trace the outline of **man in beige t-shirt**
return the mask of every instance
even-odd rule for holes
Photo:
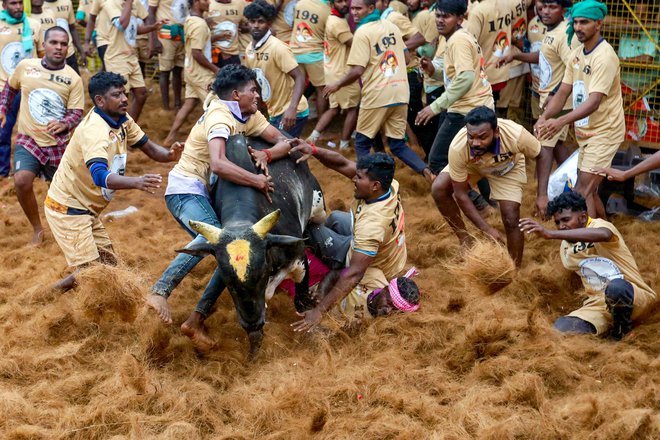
[[[117,190],[138,189],[152,194],[163,183],[159,174],[147,174],[140,176],[125,176],[129,149],[139,149],[155,161],[168,162],[177,160],[183,146],[176,143],[169,151],[154,143],[126,113],[128,99],[124,87],[126,79],[114,72],[99,72],[89,79],[89,93],[94,102],[94,107],[83,119],[73,134],[49,188],[44,210],[51,232],[63,252],[69,266],[75,268],[73,273],[57,283],[56,288],[66,291],[74,287],[79,269],[96,261],[113,266],[116,262],[111,241],[99,217],[101,213],[109,204]]]
[[[324,114],[328,106],[327,100],[323,95],[322,91],[326,83],[324,71],[324,36],[327,18],[330,14],[330,8],[328,0],[298,0],[295,6],[293,26],[289,44],[297,61],[311,83],[316,89],[316,108],[318,116]]]
[[[409,128],[413,126],[417,114],[423,108],[422,97],[422,86],[421,77],[419,71],[419,59],[417,55],[417,49],[428,42],[420,32],[418,28],[414,26],[408,17],[407,13],[403,14],[391,7],[389,0],[378,0],[376,3],[376,8],[381,11],[381,19],[395,24],[401,32],[408,55],[406,62],[406,69],[409,91],[408,107],[406,116],[408,137],[412,139],[412,142],[419,144],[419,140],[414,131]]]
[[[492,198],[498,201],[502,220],[506,234],[506,243],[510,256],[519,268],[522,262],[524,239],[518,227],[523,191],[527,183],[525,159],[535,159],[538,167],[552,160],[550,152],[542,149],[538,140],[522,126],[512,121],[497,118],[494,110],[484,106],[473,109],[465,116],[466,126],[460,130],[452,142],[449,151],[449,164],[438,176],[433,185],[433,195],[436,205],[463,245],[469,245],[473,240],[466,230],[461,215],[461,211],[483,232],[496,240],[504,242],[504,238],[499,231],[484,220],[468,195],[470,184],[474,185],[479,179],[486,178],[490,185]],[[545,196],[545,192],[537,192],[537,198]]]
[[[438,2],[435,12],[438,31],[447,40],[441,72],[432,65],[427,65],[427,75],[443,75],[445,86],[445,92],[419,113],[415,121],[415,125],[425,125],[432,118],[446,110],[446,114],[439,128],[428,157],[429,166],[434,173],[438,173],[447,165],[449,146],[460,129],[465,125],[464,116],[471,110],[479,106],[494,108],[493,96],[490,84],[483,68],[484,60],[481,49],[474,36],[462,27],[466,7],[464,0],[443,0]]]
[[[349,13],[348,0],[336,0],[330,3],[332,7],[331,14],[328,18],[326,23],[324,47],[324,60],[325,78],[328,83],[332,83],[342,78],[349,69],[347,62],[348,55],[352,42],[353,36],[345,16]],[[329,95],[329,108],[319,119],[314,129],[309,137],[308,142],[316,143],[327,126],[338,116],[340,111],[345,111],[345,118],[340,141],[340,150],[344,151],[348,149],[351,136],[356,127],[357,117],[357,108],[360,98],[360,88],[357,82]]]
[[[531,219],[522,219],[520,223],[521,232],[534,233],[545,239],[562,240],[560,248],[560,257],[564,267],[580,276],[585,290],[585,299],[582,307],[556,320],[553,326],[562,333],[595,334],[601,335],[608,332],[613,339],[620,340],[631,330],[634,321],[639,321],[654,309],[657,297],[655,291],[643,280],[636,263],[621,234],[613,224],[603,219],[594,219],[588,216],[585,199],[577,192],[567,192],[561,194],[548,204],[548,214],[554,217],[558,230],[549,230]]]
[[[290,42],[292,28],[295,14],[295,6],[298,0],[267,0],[268,3],[276,7],[277,13],[276,17],[272,23],[271,28],[272,32],[277,38],[286,43]]]
[[[261,88],[261,97],[267,106],[270,122],[278,128],[285,130],[294,137],[299,137],[309,117],[309,109],[307,101],[303,95],[305,82],[305,77],[289,46],[273,36],[269,27],[277,15],[277,9],[263,0],[256,0],[245,8],[245,16],[248,20],[253,41],[246,50],[245,64],[254,70],[257,76],[257,80]]]
[[[163,107],[166,111],[170,109],[169,93],[171,76],[171,84],[174,97],[174,108],[181,107],[182,74],[184,59],[184,35],[183,24],[189,12],[188,0],[148,0],[148,12],[150,21],[167,20],[167,23],[162,26],[158,32],[149,33],[149,47],[152,53],[158,53],[159,83]]]
[[[498,61],[498,66],[515,60],[536,63],[538,76],[536,85],[539,105],[543,108],[559,86],[564,75],[565,67],[569,60],[571,51],[567,44],[566,23],[564,16],[566,11],[563,5],[569,3],[568,0],[541,0],[541,9],[540,13],[543,21],[542,25],[545,33],[537,52],[524,53],[516,49]],[[568,158],[570,153],[563,143],[568,134],[568,126],[564,126],[554,137],[541,139],[542,147],[552,152],[554,158],[558,165]],[[547,197],[535,207],[535,215],[544,216],[547,203]],[[536,170],[543,176],[550,175],[552,164],[548,163],[548,169]],[[571,103],[567,102],[563,109],[563,113],[570,111],[572,107]],[[544,177],[538,181],[545,182],[548,180]],[[540,188],[541,191],[546,192],[548,188]]]
[[[215,50],[219,51],[216,64],[219,68],[229,64],[241,64],[239,54],[241,50],[240,43],[240,38],[246,25],[246,21],[243,14],[244,9],[247,3],[243,0],[211,0],[209,10],[208,17],[214,22],[211,27],[213,35],[222,35],[222,38],[215,41],[213,45]]]
[[[208,12],[209,4],[208,0],[193,0],[190,7],[189,16],[185,19],[184,26],[185,56],[184,64],[185,94],[185,100],[183,105],[179,110],[164,142],[165,147],[171,145],[175,142],[179,129],[183,124],[188,116],[200,102],[204,103],[219,68],[212,63],[211,44],[211,31],[203,15]]]
[[[468,13],[466,24],[468,31],[474,35],[483,51],[485,73],[491,83],[496,103],[500,92],[507,84],[509,77],[509,69],[508,65],[497,68],[497,62],[511,50],[512,2],[518,0],[484,0],[473,4]]]
[[[4,55],[0,60],[0,87],[4,88],[6,82],[21,61],[26,58],[36,57],[42,34],[39,21],[29,17],[24,12],[22,0],[3,0],[2,5],[8,17],[0,19],[0,49]],[[5,121],[0,128],[0,177],[9,177],[11,165],[11,157],[12,131],[15,124],[19,108],[20,98],[16,97],[5,114]],[[31,42],[27,39],[23,41],[24,25],[29,25],[31,36]]]
[[[409,148],[404,139],[406,128],[407,105],[409,98],[409,92],[405,61],[405,45],[399,28],[389,21],[381,19],[375,0],[354,0],[351,5],[351,10],[358,23],[347,62],[351,69],[339,80],[325,87],[324,94],[329,95],[361,78],[362,84],[362,91],[360,109],[357,122],[355,147],[358,159],[369,154],[377,134],[382,131],[387,138],[391,152],[416,172],[431,181],[434,177],[430,170],[414,151]]]
[[[159,30],[165,22],[160,21],[147,25],[143,24],[149,14],[139,0],[104,0],[99,17],[100,22],[108,21],[112,24],[109,28],[108,37],[109,44],[104,55],[104,63],[107,71],[118,73],[128,80],[127,85],[133,95],[133,99],[128,113],[137,121],[147,98],[147,93],[136,50],[136,41],[138,34],[143,34]]]
[[[624,139],[625,133],[625,125],[620,81],[619,60],[616,53],[610,44],[601,37],[600,29],[608,8],[604,4],[593,0],[586,0],[575,5],[571,11],[573,18],[573,27],[580,44],[573,39],[573,48],[561,85],[535,126],[536,134],[540,139],[551,139],[568,124],[573,123],[579,147],[578,172],[578,180],[574,189],[585,197],[589,211],[589,215],[594,218],[605,218],[606,214],[603,204],[597,192],[603,177],[594,173],[592,169],[610,166],[613,158]],[[573,110],[557,118],[566,102],[572,96]]]
[[[65,29],[55,26],[46,31],[44,44],[45,54],[43,59],[32,58],[21,61],[7,82],[0,98],[0,122],[4,123],[6,114],[15,96],[20,94],[21,102],[18,118],[18,132],[14,145],[14,183],[19,202],[33,229],[32,245],[38,246],[43,238],[43,231],[32,181],[39,175],[50,181],[55,173],[71,133],[81,119],[84,106],[84,93],[82,81],[74,69],[66,64],[66,53],[69,41],[68,34]]]
[[[57,25],[65,29],[69,34],[69,43],[66,62],[70,66],[79,74],[79,69],[76,54],[77,50],[81,56],[81,63],[85,68],[86,64],[86,59],[76,26],[75,11],[71,0],[44,0],[43,9],[52,11]]]

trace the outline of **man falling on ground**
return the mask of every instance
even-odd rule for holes
[[[533,233],[542,238],[550,240],[562,240],[560,247],[560,255],[563,266],[568,270],[576,272],[581,278],[587,296],[581,308],[555,320],[554,327],[563,333],[604,334],[609,330],[611,338],[620,339],[632,329],[633,321],[641,318],[654,307],[657,295],[642,277],[634,259],[621,234],[613,224],[603,219],[593,219],[588,215],[586,201],[578,192],[567,192],[560,195],[548,204],[548,215],[553,217],[558,230],[549,230],[532,219],[525,218],[520,220],[520,230],[528,234]]]
[[[402,35],[396,25],[386,20],[382,20],[380,12],[376,7],[376,0],[354,0],[351,4],[351,12],[358,23],[347,62],[350,67],[348,73],[339,80],[326,86],[324,93],[329,95],[361,79],[362,83],[362,93],[356,131],[356,151],[358,158],[369,154],[376,136],[382,131],[388,139],[390,151],[416,172],[431,182],[435,176],[414,151],[410,149],[404,140],[409,94],[407,75],[405,65],[405,47]]]
[[[350,239],[341,241],[350,245],[350,250],[343,250],[348,262],[339,279],[314,309],[298,314],[304,318],[292,325],[296,331],[309,331],[321,322],[323,315],[339,305],[340,310],[353,320],[378,315],[375,299],[378,292],[372,295],[376,290],[390,287],[390,280],[394,280],[404,269],[407,257],[404,226],[404,212],[399,193],[399,184],[394,178],[395,164],[392,157],[384,153],[367,154],[354,163],[336,152],[302,143],[291,150],[304,152],[304,156],[300,160],[305,160],[313,155],[325,166],[338,172],[353,181],[355,188],[355,201],[350,214],[337,217],[342,224],[341,230],[352,231]],[[386,296],[380,297],[381,306],[387,306],[392,302],[401,304],[400,310],[413,311],[419,306],[400,297],[394,289],[389,289],[390,300]],[[320,252],[335,253],[334,260],[339,260],[335,250],[324,249]],[[324,239],[320,247],[327,247],[328,242]],[[368,307],[369,303],[376,307],[372,310]]]
[[[69,39],[67,31],[56,25],[46,31],[44,44],[45,56],[41,59],[32,58],[21,61],[7,82],[0,98],[0,124],[4,125],[7,112],[16,95],[20,93],[21,101],[18,122],[18,132],[15,143],[14,160],[14,182],[19,202],[33,229],[32,245],[39,246],[43,239],[43,229],[33,188],[34,179],[41,174],[47,181],[51,181],[63,155],[71,134],[82,118],[84,106],[84,87],[81,79],[74,69],[66,64],[66,56]]]
[[[594,173],[592,169],[610,166],[615,155],[625,136],[625,123],[620,82],[619,59],[610,44],[601,37],[600,29],[608,9],[604,4],[594,0],[585,0],[573,6],[570,12],[573,20],[568,26],[569,34],[568,42],[573,48],[561,85],[534,127],[535,133],[540,140],[553,139],[567,124],[574,123],[576,136],[579,146],[578,171],[578,180],[574,190],[584,196],[591,217],[605,218],[606,214],[603,204],[598,195],[598,187],[604,177]],[[567,99],[572,95],[573,110],[558,117]],[[573,31],[581,44],[572,43]]]
[[[538,140],[522,126],[512,121],[497,118],[494,111],[486,107],[479,107],[466,114],[466,126],[456,136],[452,142],[449,152],[449,164],[435,179],[433,196],[437,206],[463,245],[468,245],[473,241],[466,229],[461,216],[461,211],[483,232],[497,240],[505,241],[499,231],[484,220],[468,196],[469,183],[482,178],[488,179],[492,192],[492,197],[499,202],[500,211],[505,230],[508,252],[519,268],[521,264],[524,245],[524,238],[518,227],[523,192],[527,182],[525,158],[536,158],[537,170],[546,168],[546,162],[552,160],[552,154],[542,149]],[[549,175],[545,174],[537,179],[547,181]],[[537,200],[542,199],[547,194],[537,193]]]
[[[99,216],[111,201],[116,190],[137,189],[153,194],[163,181],[159,174],[146,174],[138,177],[124,176],[129,148],[138,149],[157,162],[169,162],[177,160],[184,146],[178,143],[168,150],[154,143],[126,113],[128,106],[128,98],[125,91],[126,80],[121,75],[110,72],[99,72],[90,79],[88,89],[94,106],[76,129],[62,158],[60,165],[55,173],[45,201],[45,215],[53,235],[64,254],[69,266],[75,268],[74,272],[56,284],[56,288],[65,291],[75,287],[75,277],[79,269],[95,261],[100,261],[106,264],[116,264],[111,242]]]

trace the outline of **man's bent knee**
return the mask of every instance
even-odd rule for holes
[[[614,306],[632,306],[634,301],[634,288],[631,283],[621,278],[611,280],[605,290],[605,295],[607,303]]]

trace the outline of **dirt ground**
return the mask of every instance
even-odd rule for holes
[[[255,363],[246,363],[247,337],[237,323],[231,299],[225,292],[207,326],[220,344],[208,355],[197,354],[178,328],[191,311],[212,272],[214,262],[207,257],[171,296],[174,325],[164,326],[142,305],[142,298],[188,238],[168,212],[161,194],[153,196],[137,191],[119,191],[106,212],[136,206],[138,213],[105,223],[123,265],[116,269],[94,268],[81,277],[79,288],[64,295],[54,295],[46,287],[68,272],[64,258],[49,232],[41,249],[28,247],[31,232],[8,181],[0,182],[0,421],[0,438],[7,439],[262,439],[643,439],[660,438],[660,353],[658,313],[640,325],[621,343],[595,337],[561,337],[550,328],[553,320],[578,306],[580,281],[562,268],[558,253],[559,242],[545,242],[532,236],[527,239],[523,266],[511,285],[491,297],[464,287],[460,276],[450,275],[444,265],[456,256],[458,245],[433,204],[425,181],[400,164],[395,177],[401,182],[410,263],[422,271],[416,279],[423,293],[420,312],[377,319],[359,329],[342,328],[339,323],[326,320],[328,331],[316,334],[294,334],[289,325],[297,319],[291,299],[277,294],[269,305],[262,354]],[[647,281],[660,290],[660,223],[643,223],[629,218],[614,218]],[[330,207],[348,206],[353,196],[352,183],[311,160]],[[153,93],[140,124],[154,140],[162,141],[175,115],[159,110]],[[127,174],[158,172],[166,176],[171,166],[154,163],[138,151],[129,154]],[[530,215],[535,185],[529,184],[522,214]],[[43,201],[47,188],[45,182],[37,182],[38,200]]]

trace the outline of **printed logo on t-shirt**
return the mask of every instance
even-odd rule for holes
[[[124,31],[124,37],[129,46],[134,47],[136,46],[137,33],[138,29],[138,18],[134,16],[131,16],[128,25]]]
[[[65,104],[61,96],[52,90],[44,88],[39,88],[30,92],[28,99],[28,106],[30,114],[37,123],[42,125],[46,125],[53,120],[59,120],[63,118],[66,112]]]
[[[393,51],[386,51],[381,59],[379,67],[383,75],[387,78],[395,76],[399,68],[399,64],[396,56]]]
[[[261,68],[253,68],[257,78],[257,82],[261,89],[261,97],[264,102],[268,102],[270,100],[272,93],[271,86],[264,73]]]
[[[506,32],[502,31],[497,36],[493,45],[493,54],[497,57],[502,57],[508,52],[510,43]]]
[[[586,88],[585,81],[579,80],[573,83],[572,95],[573,103],[573,109],[575,109],[587,99],[588,95]],[[575,127],[584,127],[588,125],[589,120],[589,116],[587,116],[575,122]]]
[[[124,176],[125,172],[127,158],[127,154],[115,154],[109,168],[109,171]],[[114,196],[115,190],[105,188],[101,188],[104,199],[110,202]]]
[[[578,265],[579,267],[580,276],[584,279],[585,282],[593,291],[600,292],[604,291],[612,279],[622,279],[624,277],[617,265],[610,259],[602,257],[594,257],[582,260]]]
[[[303,22],[299,22],[296,27],[295,34],[296,41],[303,43],[310,41],[313,37],[313,32],[311,28],[307,23]]]
[[[524,17],[520,17],[512,26],[511,34],[513,39],[523,40],[526,35],[527,29],[527,25],[526,21]]]
[[[24,72],[25,76],[29,78],[38,78],[42,75],[40,69],[32,67],[27,67]]]
[[[173,0],[171,7],[171,12],[174,19],[177,23],[182,24],[185,20],[189,14],[188,5],[187,0]]]
[[[26,53],[24,52],[22,42],[11,42],[6,45],[2,50],[0,56],[3,69],[11,76],[20,62],[27,57]]]

